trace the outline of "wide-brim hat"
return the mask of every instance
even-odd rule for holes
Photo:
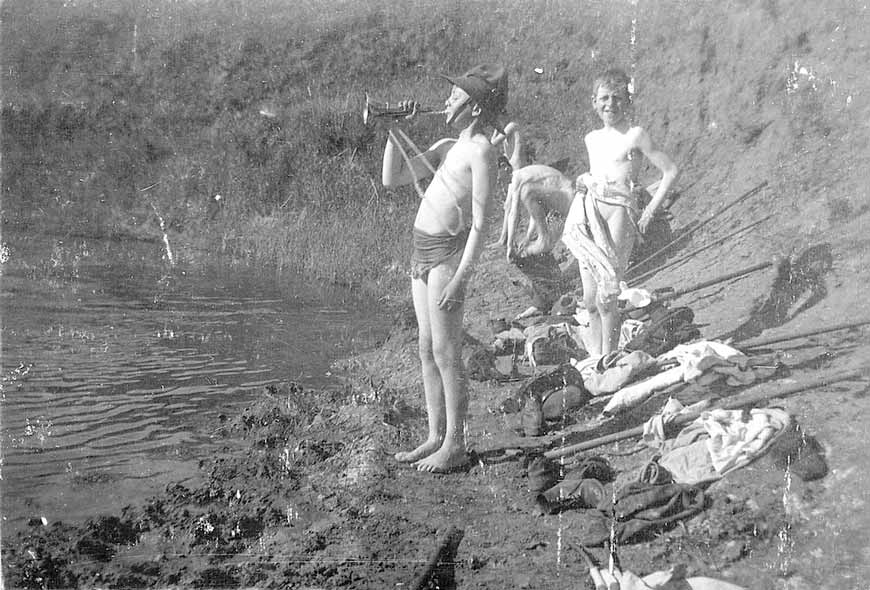
[[[448,81],[465,91],[478,106],[490,115],[498,115],[504,113],[506,107],[508,94],[508,81],[506,72],[502,66],[495,64],[479,64],[460,76],[441,75]]]

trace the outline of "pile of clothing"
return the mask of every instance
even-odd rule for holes
[[[643,351],[617,351],[601,359],[578,361],[573,363],[583,377],[585,386],[594,395],[614,394],[602,411],[606,414],[614,415],[640,404],[655,392],[680,383],[694,383],[709,385],[721,381],[731,386],[747,386],[759,379],[770,377],[777,369],[770,366],[755,367],[750,365],[748,357],[739,350],[718,341],[697,341],[687,344],[681,344],[655,358]]]
[[[703,510],[706,500],[703,489],[699,486],[660,481],[639,479],[617,488],[614,482],[616,474],[602,457],[587,457],[578,466],[561,475],[557,465],[542,457],[531,461],[528,468],[529,488],[535,494],[535,502],[541,514],[553,514],[568,511],[577,516],[571,524],[583,546],[601,546],[610,539],[613,531],[615,540],[621,543],[630,542],[669,528]]]

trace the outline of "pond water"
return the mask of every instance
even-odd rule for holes
[[[294,380],[308,389],[338,386],[330,371],[332,360],[371,347],[386,334],[386,322],[373,301],[362,301],[347,292],[283,278],[280,283],[246,269],[168,263],[163,244],[49,237],[5,236],[2,273],[2,509],[4,530],[16,529],[31,519],[74,520],[115,510],[154,494],[170,483],[198,479],[198,460],[226,442],[213,435],[221,418],[241,409],[269,384]]]

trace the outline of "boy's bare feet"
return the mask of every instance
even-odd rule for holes
[[[524,256],[532,256],[542,254],[548,252],[552,249],[550,242],[545,235],[540,235],[526,244],[525,244],[522,251]]]
[[[497,241],[487,245],[486,248],[491,249],[501,248],[507,245],[507,241],[506,236],[500,236]]]
[[[433,473],[448,473],[465,467],[469,462],[469,456],[463,448],[446,448],[442,446],[438,451],[422,459],[416,461],[415,465],[418,471]]]
[[[403,451],[397,452],[394,456],[396,461],[404,463],[412,463],[429,456],[436,452],[441,446],[441,441],[437,439],[433,441],[428,440],[426,441],[416,448],[410,451]]]

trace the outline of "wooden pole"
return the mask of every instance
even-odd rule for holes
[[[763,347],[768,345],[812,336],[837,331],[855,328],[870,324],[870,319],[864,320],[843,323],[828,327],[810,330],[790,335],[782,336],[777,336],[760,339],[751,339],[742,342],[740,348],[744,350]]]
[[[452,525],[441,538],[423,571],[411,585],[411,590],[424,590],[431,587],[440,588],[447,590],[455,590],[455,564],[457,549],[464,535],[464,531]]]
[[[627,270],[626,274],[629,276],[633,274],[639,268],[651,260],[652,260],[686,238],[690,237],[698,226],[698,222],[691,222],[685,230],[681,232],[678,236],[642,260],[634,264]]]
[[[645,279],[695,256],[704,251],[720,244],[743,232],[747,231],[771,218],[772,214],[742,227],[712,242],[699,247],[680,257],[667,262],[640,275],[634,278],[629,282],[631,286],[635,286]]]
[[[737,205],[767,186],[768,182],[766,180],[748,191],[718,211],[713,213],[706,219],[700,222],[683,232],[675,239],[644,259],[634,265],[627,272],[628,275],[632,274],[632,270],[636,269],[669,249],[675,244],[688,237],[729,209]]]
[[[748,405],[752,405],[778,397],[785,397],[811,389],[821,387],[848,380],[856,380],[866,377],[870,374],[870,367],[863,367],[859,369],[848,370],[844,372],[830,372],[814,379],[771,391],[763,391],[737,396],[725,400],[718,407],[722,409],[734,409]],[[643,435],[643,425],[633,428],[588,440],[575,444],[556,448],[544,453],[544,457],[553,459],[595,448],[618,441]],[[692,412],[678,415],[670,424],[678,426],[692,422],[700,416],[702,412]]]
[[[686,288],[670,293],[665,293],[659,298],[665,300],[674,299],[681,296],[713,285],[733,279],[776,265],[780,264],[786,259],[774,259],[774,260],[761,263],[711,279],[707,280]]]

